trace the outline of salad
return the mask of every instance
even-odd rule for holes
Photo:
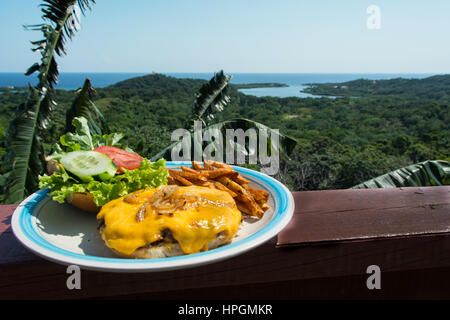
[[[45,174],[39,177],[39,185],[41,189],[49,188],[51,197],[57,202],[62,203],[75,194],[82,193],[88,193],[96,206],[100,207],[110,201],[135,191],[149,187],[153,188],[158,186],[167,184],[168,172],[165,168],[165,160],[161,159],[156,162],[152,162],[120,144],[123,134],[115,133],[104,135],[91,134],[87,121],[84,117],[73,118],[75,133],[68,133],[60,137],[60,142],[54,146],[54,152],[46,158],[54,172],[50,174]]]

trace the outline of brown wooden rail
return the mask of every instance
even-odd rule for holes
[[[450,187],[414,188],[365,190],[342,190],[294,192],[295,206],[294,218],[282,233],[257,248],[239,256],[213,264],[181,270],[155,273],[115,273],[81,270],[81,290],[69,290],[66,286],[67,275],[65,266],[47,261],[31,253],[18,242],[11,231],[10,222],[15,205],[0,206],[0,299],[142,298],[201,299],[356,299],[435,299],[450,298]],[[381,270],[381,290],[369,290],[366,285],[367,276],[366,270],[369,265],[378,265]]]

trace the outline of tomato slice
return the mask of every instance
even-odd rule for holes
[[[119,148],[108,146],[102,146],[97,148],[93,149],[93,151],[99,152],[104,154],[109,157],[118,168],[117,172],[123,172],[122,168],[129,170],[138,169],[142,161],[142,157],[135,153],[129,152]]]

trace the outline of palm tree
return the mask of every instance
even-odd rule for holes
[[[225,75],[222,70],[214,74],[211,80],[203,85],[200,89],[191,107],[191,114],[187,121],[185,126],[190,132],[192,140],[194,137],[194,122],[202,123],[202,133],[210,129],[216,129],[220,131],[224,139],[224,145],[227,145],[226,136],[226,129],[241,129],[245,131],[249,129],[262,130],[269,133],[267,136],[267,146],[273,146],[271,139],[271,134],[277,134],[279,141],[279,150],[276,150],[287,159],[298,141],[288,136],[279,133],[275,133],[272,129],[262,124],[252,120],[241,118],[235,118],[217,122],[216,120],[216,113],[223,111],[231,100],[228,93],[231,76]],[[156,160],[160,158],[171,159],[171,153],[174,148],[185,149],[180,146],[188,141],[183,139],[183,140],[175,142],[171,144],[153,157],[152,160]],[[244,142],[244,146],[235,141],[227,141],[237,150],[241,150],[248,155],[250,154],[249,145]],[[191,156],[193,153],[193,144],[191,144]]]
[[[18,203],[26,196],[38,189],[38,177],[44,170],[44,152],[40,136],[48,125],[51,111],[57,105],[53,99],[54,87],[57,83],[59,74],[58,67],[55,57],[66,55],[65,43],[73,38],[77,30],[77,22],[80,18],[77,13],[77,7],[82,14],[94,4],[95,0],[45,0],[41,4],[44,22],[41,24],[26,26],[27,29],[42,31],[43,39],[31,42],[33,46],[33,51],[39,51],[41,55],[41,62],[33,64],[24,74],[29,75],[38,72],[38,84],[33,87],[29,86],[29,92],[26,101],[18,107],[15,118],[11,120],[7,130],[6,143],[8,147],[5,162],[12,167],[7,180],[6,203]]]

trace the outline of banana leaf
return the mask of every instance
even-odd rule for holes
[[[212,79],[201,87],[192,106],[192,114],[191,121],[201,120],[205,125],[209,125],[214,118],[214,112],[221,112],[230,101],[230,97],[227,94],[231,77],[224,74],[222,70],[216,73],[215,73]],[[188,127],[192,127],[191,123]]]
[[[5,190],[7,180],[8,180],[10,172],[7,172],[3,174],[0,174],[0,202],[2,202],[5,200],[6,188]]]
[[[92,85],[90,80],[86,79],[84,84],[82,88],[78,89],[78,94],[71,107],[66,114],[66,132],[74,132],[75,128],[72,123],[74,118],[78,117],[82,117],[86,118],[90,131],[93,134],[102,135],[108,133],[109,129],[102,113],[93,102],[92,100],[96,92]]]
[[[219,131],[223,139],[222,144],[222,158],[226,159],[225,149],[232,147],[234,152],[238,152],[246,157],[246,159],[256,159],[258,146],[251,145],[246,141],[235,141],[234,137],[227,137],[227,129],[231,129],[235,130],[240,129],[245,133],[249,129],[254,129],[258,134],[262,131],[268,134],[264,137],[267,150],[266,156],[270,156],[272,152],[276,152],[280,155],[288,158],[296,144],[296,140],[287,136],[283,135],[260,123],[251,120],[240,118],[213,123],[215,112],[221,112],[224,108],[231,100],[227,93],[231,76],[226,76],[221,69],[209,82],[201,87],[192,107],[192,116],[187,122],[186,129],[183,134],[189,135],[189,139],[183,139],[174,142],[151,158],[153,162],[161,158],[168,160],[172,160],[172,151],[190,150],[190,157],[182,156],[191,160],[197,159],[203,155],[195,155],[194,141],[199,141],[199,133],[201,133],[201,140],[203,140],[204,134],[211,129],[215,129]],[[279,143],[277,150],[272,149],[278,146],[271,139],[272,135],[277,135]],[[203,151],[207,148],[211,141],[203,141],[201,146]],[[195,127],[199,125],[203,126],[201,130]]]
[[[41,61],[32,65],[24,74],[29,75],[38,72],[39,83],[34,87],[29,86],[29,93],[26,101],[18,107],[15,117],[10,121],[6,134],[5,140],[8,147],[4,161],[12,167],[7,182],[5,203],[18,203],[38,188],[38,177],[44,170],[44,152],[40,137],[42,132],[47,128],[52,110],[56,105],[52,97],[59,77],[58,66],[55,59],[55,55],[61,56],[66,53],[65,46],[66,39],[72,39],[76,31],[74,19],[79,20],[77,16],[76,3],[82,14],[95,0],[44,0],[41,6],[45,23],[27,26],[27,29],[42,31],[43,39],[31,42],[34,47],[32,51],[39,51],[41,55]]]
[[[269,157],[271,152],[276,151],[270,149],[272,145],[271,140],[271,134],[277,134],[270,128],[260,123],[251,120],[240,118],[223,121],[209,126],[202,129],[202,137],[206,131],[212,129],[216,129],[221,132],[223,139],[223,151],[225,152],[227,141],[226,130],[231,129],[236,130],[241,128],[244,132],[250,129],[255,129],[256,132],[263,130],[268,133],[266,144],[269,150]],[[175,147],[179,150],[190,149],[191,160],[194,160],[193,156],[194,154],[194,144],[192,143],[194,139],[194,133],[190,132],[189,131],[190,139],[184,139],[175,142],[170,145],[154,156],[150,160],[155,161],[161,158],[165,158],[167,160],[172,160],[172,151]],[[279,152],[280,156],[288,158],[292,152],[297,142],[294,138],[278,133],[279,146],[277,152]],[[229,142],[235,151],[242,151],[247,156],[249,156],[257,151],[245,141],[243,145],[234,140]],[[209,141],[204,143],[203,141],[202,150],[204,150]]]
[[[5,203],[15,203],[19,202],[27,195],[38,189],[38,176],[44,168],[44,154],[39,133],[40,127],[44,126],[43,115],[43,111],[39,116],[40,106],[44,104],[42,95],[36,88],[29,88],[30,92],[26,102],[19,107],[15,118],[11,120],[6,133],[6,143],[9,148],[4,162],[11,164],[12,169],[7,180],[6,196]]]
[[[426,186],[435,186],[450,185],[450,163],[442,160],[428,160],[423,162],[422,162],[398,169],[367,181],[352,187],[352,189],[379,188],[415,187]]]

